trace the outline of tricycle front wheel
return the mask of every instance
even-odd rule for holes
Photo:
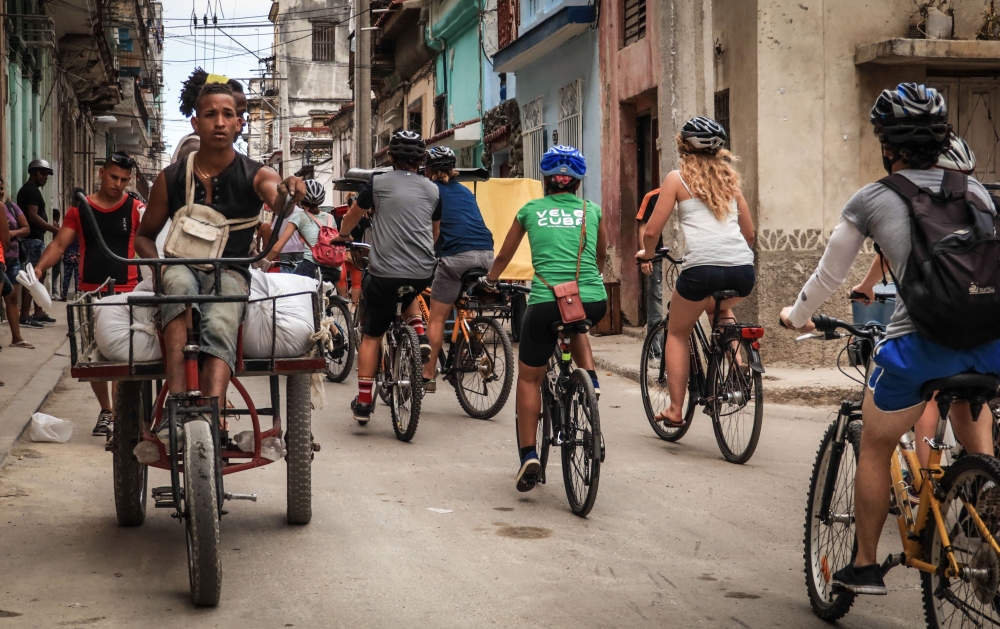
[[[190,584],[193,604],[200,606],[216,606],[220,600],[222,575],[219,518],[219,507],[216,480],[216,452],[211,428],[207,420],[197,419],[184,424],[185,441],[183,448],[186,530]]]
[[[146,492],[148,472],[147,466],[139,462],[132,452],[141,439],[143,423],[146,419],[142,397],[142,382],[132,381],[123,381],[118,384],[115,405],[115,416],[113,426],[113,471],[114,493],[117,517],[122,526],[139,526],[144,522],[146,511]]]

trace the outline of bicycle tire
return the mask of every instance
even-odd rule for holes
[[[143,525],[146,513],[146,493],[148,478],[148,467],[138,461],[132,451],[141,440],[144,418],[144,411],[141,388],[143,383],[138,381],[123,381],[118,383],[113,426],[113,473],[114,495],[117,519],[120,525],[129,527]]]
[[[541,393],[542,397],[542,408],[541,413],[536,431],[536,451],[539,457],[540,465],[539,478],[538,482],[542,484],[546,483],[546,470],[552,439],[552,419],[553,415],[552,410],[554,406],[554,399],[543,382]]]
[[[825,432],[817,453],[812,472],[807,500],[804,539],[805,577],[810,604],[816,616],[827,622],[833,622],[846,615],[855,601],[856,593],[834,593],[830,584],[831,575],[854,560],[856,549],[853,508],[855,475],[861,437],[861,421],[850,422],[846,429],[845,446],[834,468],[832,464],[837,457],[833,447],[838,421],[834,421]],[[835,521],[822,522],[817,515],[822,499],[822,493],[831,473],[837,479],[832,486],[830,512],[844,516]],[[845,528],[844,517],[850,518]]]
[[[562,447],[561,456],[565,490],[572,512],[579,517],[586,517],[592,509],[597,497],[604,446],[600,425],[598,404],[592,381],[586,371],[578,368],[572,372],[567,380],[567,407],[562,409],[564,416],[560,424],[567,428]]]
[[[656,415],[664,410],[669,404],[665,366],[655,354],[658,347],[662,357],[665,348],[663,338],[666,332],[669,313],[662,322],[646,334],[641,352],[639,382],[644,409],[648,420],[655,434],[660,438],[669,442],[675,442],[681,439],[689,429],[693,419],[697,403],[693,396],[689,394],[686,408],[683,416],[684,426],[672,427],[663,422],[656,421]],[[652,366],[654,373],[649,373]]]
[[[389,394],[393,428],[397,439],[406,442],[412,440],[417,429],[423,395],[423,365],[418,336],[411,326],[403,325],[400,329],[393,367],[392,382]]]
[[[455,390],[459,404],[470,417],[483,420],[492,418],[504,408],[513,385],[514,369],[513,347],[508,335],[492,317],[478,317],[470,322],[470,329],[473,333],[471,342],[467,343],[463,335],[459,340],[456,355]],[[490,402],[490,384],[499,382],[499,388],[493,387],[497,396]],[[482,383],[482,393],[474,386]],[[503,357],[496,355],[499,348],[503,353]],[[488,336],[495,340],[486,340]]]
[[[337,358],[327,355],[327,362],[326,379],[331,382],[343,382],[349,375],[354,362],[357,346],[353,325],[353,318],[346,304],[333,296],[330,301],[327,311],[327,316],[333,319],[333,324],[337,328],[341,340],[334,340],[334,351],[343,353]]]
[[[197,606],[216,606],[221,596],[221,583],[222,575],[219,518],[219,507],[216,483],[217,463],[212,431],[207,419],[195,419],[184,424],[184,444],[183,448],[186,532],[190,586],[192,602]]]
[[[737,464],[746,463],[753,455],[759,439],[763,417],[763,403],[762,378],[760,373],[749,368],[755,352],[748,340],[741,340],[738,346],[742,351],[743,368],[739,367],[735,357],[726,352],[719,358],[710,384],[709,407],[716,439],[722,454],[727,461]],[[752,404],[752,424],[747,426],[749,418],[744,412]]]
[[[310,523],[312,514],[311,497],[311,468],[314,455],[313,450],[313,435],[311,429],[311,379],[309,374],[294,374],[287,377],[286,390],[287,419],[285,436],[287,452],[286,459],[287,467],[286,490],[286,517],[289,524],[301,525]]]
[[[921,572],[922,594],[926,622],[929,629],[948,629],[966,626],[966,619],[976,626],[1000,626],[1000,557],[983,538],[961,502],[968,501],[973,507],[988,531],[995,536],[1000,526],[1000,461],[984,454],[967,454],[954,462],[946,471],[940,482],[940,487],[945,496],[939,505],[958,566],[966,566],[986,573],[981,577],[973,577],[968,581],[956,579],[944,584],[939,573]],[[942,556],[939,530],[932,519],[924,529],[923,546],[926,562],[941,566]]]

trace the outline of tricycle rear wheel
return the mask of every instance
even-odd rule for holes
[[[313,456],[313,438],[311,427],[310,374],[300,374],[288,376],[286,385],[287,405],[287,428],[286,432],[287,464],[287,520],[289,524],[308,524],[311,519],[311,467]]]
[[[222,575],[219,518],[219,507],[216,482],[216,452],[211,427],[206,419],[195,419],[184,424],[185,443],[183,448],[186,530],[190,584],[193,604],[200,606],[216,606],[220,600]]]
[[[115,405],[115,416],[113,424],[113,475],[115,503],[118,521],[123,526],[139,526],[144,522],[146,511],[146,495],[148,468],[137,460],[132,452],[141,439],[143,423],[146,419],[142,396],[142,382],[134,381],[123,381],[118,384]]]

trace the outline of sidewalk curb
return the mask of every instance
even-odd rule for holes
[[[23,391],[25,395],[19,397],[0,412],[0,468],[4,465],[10,452],[26,429],[33,414],[41,409],[68,368],[69,342],[67,339],[46,362],[35,373]]]

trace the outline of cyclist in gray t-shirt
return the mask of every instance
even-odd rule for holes
[[[393,135],[389,145],[389,154],[395,170],[372,177],[342,220],[340,234],[349,234],[368,210],[372,212],[372,227],[365,233],[370,242],[369,267],[362,282],[365,315],[364,334],[358,352],[358,396],[350,405],[358,423],[365,424],[371,417],[373,384],[378,365],[382,337],[389,328],[396,313],[396,304],[401,301],[407,324],[417,332],[425,364],[430,358],[430,346],[415,297],[430,285],[435,267],[434,244],[438,236],[441,211],[440,196],[437,186],[416,172],[424,158],[426,146],[419,134],[411,131],[399,131]],[[400,297],[397,291],[404,286],[410,286],[412,291]]]

